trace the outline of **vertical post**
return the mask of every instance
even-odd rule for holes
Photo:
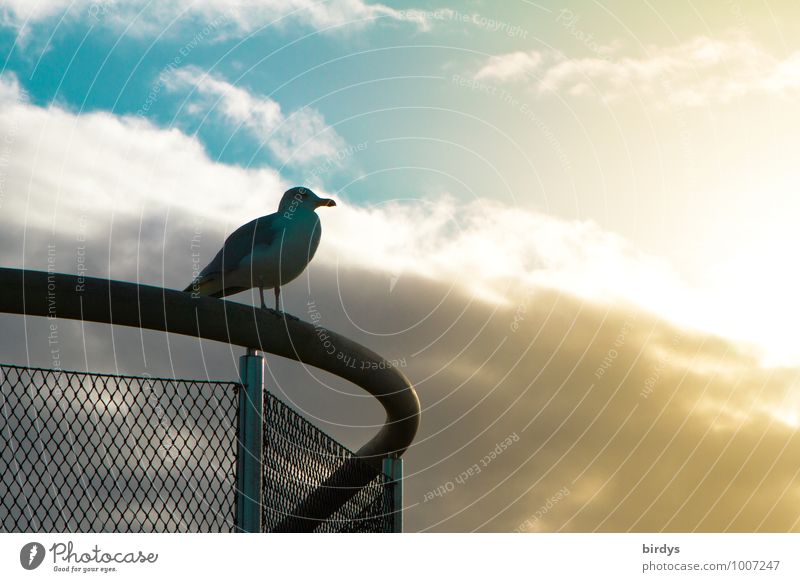
[[[383,472],[389,482],[391,499],[392,513],[390,517],[390,526],[389,533],[402,533],[403,529],[403,459],[394,457],[388,457],[383,459]]]
[[[262,532],[262,468],[264,364],[264,357],[249,347],[246,354],[240,357],[239,369],[242,386],[239,395],[238,437],[237,441],[236,528],[237,532]]]

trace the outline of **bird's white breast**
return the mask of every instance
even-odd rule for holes
[[[255,285],[261,284],[267,288],[285,284],[299,276],[313,257],[319,245],[321,234],[321,228],[319,218],[315,212],[299,209],[289,217],[282,217],[273,241],[268,247],[254,250],[250,262],[252,267],[253,281]]]

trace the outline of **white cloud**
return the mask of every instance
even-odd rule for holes
[[[523,208],[516,208],[489,200],[462,202],[445,195],[434,200],[413,205],[390,203],[370,208],[343,208],[325,216],[326,234],[335,230],[336,237],[328,237],[322,255],[339,264],[354,263],[364,267],[385,271],[388,277],[409,273],[454,284],[484,299],[502,303],[512,300],[523,287],[542,287],[562,290],[588,299],[602,301],[628,301],[657,312],[664,313],[676,298],[681,283],[666,264],[636,251],[623,238],[603,230],[593,222],[565,220]]]
[[[489,58],[486,64],[476,73],[475,78],[481,80],[489,80],[506,81],[521,78],[525,78],[538,68],[542,61],[542,54],[538,51],[533,50],[528,52],[518,51]]]
[[[0,3],[0,14],[2,14],[2,22],[6,24],[12,24],[17,25],[25,21],[45,19],[63,11],[71,4],[70,0],[3,0]]]
[[[307,163],[315,160],[334,157],[347,144],[334,130],[327,125],[321,113],[311,107],[305,107],[286,115],[282,112],[280,104],[269,98],[257,96],[220,78],[203,72],[193,67],[176,71],[171,79],[167,80],[167,86],[173,89],[187,86],[194,87],[201,98],[207,98],[205,105],[213,107],[228,121],[245,127],[255,135],[284,163]],[[197,103],[191,103],[192,111],[200,111]]]
[[[34,228],[73,229],[78,222],[85,221],[89,230],[97,228],[99,232],[112,221],[138,221],[141,215],[162,214],[168,209],[177,210],[177,215],[190,214],[217,221],[221,215],[237,222],[275,205],[285,184],[273,169],[246,169],[215,163],[209,158],[200,142],[174,128],[159,128],[140,118],[115,116],[104,112],[76,115],[57,107],[40,107],[15,99],[16,80],[4,77],[0,82],[0,135],[4,136],[8,152],[4,159],[2,208],[5,221]]]
[[[752,40],[744,38],[730,38],[716,39],[702,36],[677,45],[665,47],[649,47],[641,57],[624,57],[596,56],[569,58],[560,53],[510,53],[491,57],[476,71],[475,78],[509,82],[523,82],[540,92],[563,92],[569,94],[593,94],[606,100],[614,100],[637,94],[660,104],[695,106],[724,102],[752,94],[784,95],[800,87],[800,51],[783,58],[776,57]]]
[[[320,2],[316,0],[246,0],[238,4],[232,13],[241,27],[246,29],[249,22],[252,27],[254,13],[257,19],[265,22],[286,15],[306,20],[316,28],[320,29],[339,25],[353,21],[386,17],[398,20],[405,20],[402,12],[381,4],[370,4],[360,0],[336,0],[328,2]],[[209,3],[218,5],[211,10],[229,11],[230,2],[223,0]]]
[[[11,73],[0,74],[0,103],[9,103],[28,100],[24,91],[21,87],[16,76]]]
[[[513,207],[486,199],[466,202],[443,196],[413,205],[394,203],[368,208],[342,207],[324,215],[326,241],[319,253],[331,264],[354,264],[385,273],[387,289],[391,289],[398,276],[415,275],[450,284],[489,302],[514,306],[528,290],[542,288],[555,289],[599,304],[636,306],[683,327],[717,335],[745,343],[748,350],[766,366],[793,365],[800,361],[800,352],[792,340],[800,323],[800,316],[793,307],[800,288],[800,278],[779,265],[791,265],[796,240],[790,227],[744,253],[734,251],[724,260],[715,262],[710,279],[689,284],[669,262],[637,250],[628,240],[589,221],[565,220],[529,209]]]
[[[302,24],[318,30],[342,25],[357,26],[374,19],[387,18],[398,21],[412,21],[417,20],[400,11],[379,3],[368,3],[362,0],[238,0],[234,2],[227,0],[175,0],[168,2],[150,2],[146,0],[0,0],[0,13],[5,24],[16,26],[35,23],[59,16],[67,10],[70,17],[94,24],[108,23],[125,26],[134,22],[133,32],[148,33],[158,32],[179,16],[212,21],[222,18],[234,29],[240,32],[249,32],[268,25]]]

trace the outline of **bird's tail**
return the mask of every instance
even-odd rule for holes
[[[232,286],[224,287],[220,278],[212,276],[207,276],[196,279],[182,291],[187,293],[191,293],[193,297],[200,296],[205,296],[219,298],[246,290],[246,287]]]
[[[210,295],[218,289],[211,289],[212,285],[209,283],[213,282],[206,277],[198,277],[191,282],[182,292],[205,296]]]

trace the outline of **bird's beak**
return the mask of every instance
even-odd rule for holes
[[[322,206],[323,207],[334,207],[336,206],[336,202],[332,199],[320,199],[317,205],[318,207]]]

